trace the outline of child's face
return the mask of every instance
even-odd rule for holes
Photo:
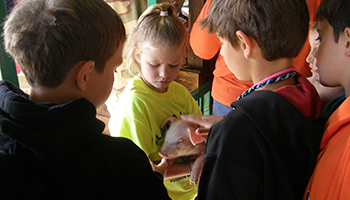
[[[123,45],[119,45],[118,49],[117,50],[113,55],[106,63],[105,67],[102,74],[99,73],[94,70],[95,71],[92,77],[91,75],[90,78],[91,80],[88,82],[92,84],[88,87],[89,91],[86,94],[85,98],[86,98],[95,105],[96,108],[98,109],[103,106],[103,105],[108,98],[111,92],[114,80],[114,74],[117,68],[121,65],[122,61],[122,55]]]
[[[333,30],[332,26],[329,24],[327,20],[322,20],[319,24],[318,32],[319,36],[319,45],[316,56],[317,60],[316,63],[320,81],[322,85],[332,87],[340,85],[339,80],[346,80],[341,77],[345,75],[341,67],[345,64],[341,62],[343,53],[342,51],[343,45],[342,39],[344,38],[340,35],[338,43],[336,43],[334,39]]]
[[[251,80],[251,78],[248,73],[247,69],[241,66],[247,66],[244,63],[246,59],[245,58],[243,52],[241,48],[233,48],[233,47],[229,40],[219,37],[217,38],[219,38],[221,42],[221,46],[220,53],[224,58],[226,64],[230,70],[239,80],[246,81]]]
[[[319,45],[319,43],[317,29],[315,28],[311,30],[309,34],[309,42],[311,49],[307,58],[306,59],[307,63],[308,62],[311,69],[312,73],[317,73],[316,60],[316,56],[315,58]]]
[[[175,80],[179,72],[184,56],[184,47],[166,48],[167,49],[162,48],[160,49],[153,45],[147,43],[143,49],[143,51],[139,57],[139,62],[141,66],[141,77],[145,84],[153,90],[157,92],[162,93],[166,92],[168,87],[171,82]]]

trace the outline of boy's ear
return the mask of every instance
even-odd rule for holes
[[[345,44],[346,52],[345,51],[346,55],[346,56],[350,57],[350,27],[348,27],[344,29]]]
[[[93,69],[95,65],[95,62],[91,60],[87,61],[86,60],[78,70],[75,77],[78,88],[82,91],[85,91],[87,88],[87,83],[89,79],[90,73]]]
[[[241,42],[240,44],[240,48],[243,50],[245,58],[249,58],[251,56],[253,48],[253,43],[252,38],[245,34],[243,31],[239,30],[236,33],[236,35],[240,41]]]

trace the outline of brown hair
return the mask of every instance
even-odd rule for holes
[[[252,37],[257,43],[261,49],[265,59],[269,61],[275,60],[281,58],[293,58],[297,56],[302,48],[307,38],[309,25],[309,19],[308,8],[305,0],[213,0],[208,16],[201,23],[202,26],[208,28],[209,33],[215,33],[220,37],[228,39],[234,48],[237,47],[237,43],[238,39],[235,33],[239,30]]]
[[[118,46],[124,42],[126,37],[123,23],[117,13],[106,3],[102,0],[22,0],[13,10],[6,21],[4,27],[4,42],[6,50],[20,66],[30,85],[41,85],[51,87],[57,87],[63,82],[69,72],[78,62],[86,60],[94,60],[96,69],[102,73],[104,69],[105,64],[111,57],[116,50]]]
[[[332,27],[333,29],[334,41],[338,43],[339,36],[344,32],[345,28],[350,27],[350,19],[349,15],[350,9],[350,1],[348,0],[323,0],[320,4],[316,12],[316,20],[327,20]]]

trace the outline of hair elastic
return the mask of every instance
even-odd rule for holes
[[[169,16],[168,13],[168,11],[160,11],[160,16]]]

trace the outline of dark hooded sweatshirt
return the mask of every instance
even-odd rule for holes
[[[105,126],[103,122],[96,119],[96,109],[87,99],[79,99],[60,105],[49,103],[36,103],[29,100],[28,96],[19,89],[8,82],[0,81],[0,199],[170,199],[158,173],[154,173],[144,152],[128,139],[116,138],[101,134]]]
[[[200,179],[197,199],[219,200],[226,199],[248,200],[252,199],[277,200],[300,200],[315,166],[319,146],[322,135],[322,127],[310,122],[293,104],[276,92],[264,90],[254,92],[240,100],[232,103],[233,110],[221,121],[213,125],[208,135],[203,170]],[[312,104],[320,101],[316,95],[315,102],[311,103],[312,107],[307,108],[311,115],[313,111],[320,113],[316,105]]]

